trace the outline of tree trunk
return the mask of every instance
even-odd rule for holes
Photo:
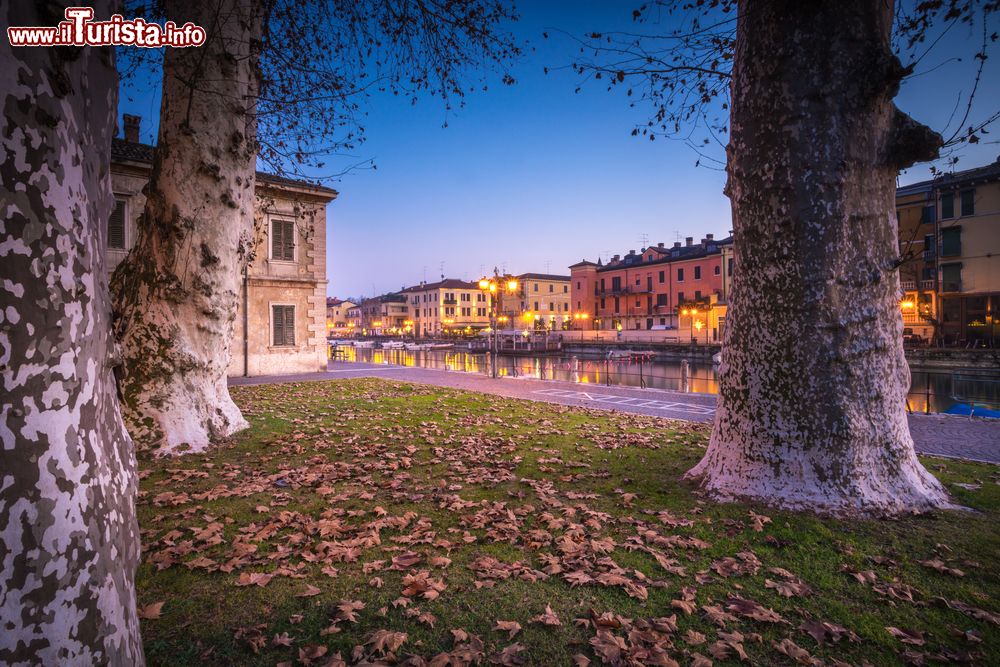
[[[254,114],[261,21],[253,0],[174,0],[168,3],[168,16],[180,24],[189,20],[207,29],[207,40],[201,48],[166,49],[163,68],[163,89],[158,140],[144,213],[140,220],[136,244],[112,278],[118,333],[125,357],[120,382],[129,430],[140,448],[155,447],[162,454],[204,450],[214,441],[248,426],[228,392],[227,377],[243,267],[253,246],[256,129]]]
[[[0,379],[0,664],[103,664],[140,665],[144,662],[136,612],[134,578],[139,558],[139,534],[135,511],[137,475],[133,448],[122,421],[111,372],[113,343],[104,249],[106,227],[113,203],[109,165],[117,102],[117,77],[111,48],[12,48],[6,39],[0,40],[0,88],[3,111],[0,138]],[[6,26],[55,25],[63,16],[56,2],[48,13],[37,3],[4,3],[1,10]],[[97,16],[110,16],[109,2],[96,2]]]
[[[734,65],[727,193],[732,203],[735,244],[735,268],[720,376],[720,398],[710,444],[702,461],[687,474],[718,499],[757,499],[775,505],[834,513],[885,514],[947,506],[946,492],[917,460],[904,411],[910,376],[902,348],[897,231],[894,206],[895,178],[900,168],[936,155],[941,138],[897,110],[892,102],[904,71],[889,49],[893,4],[884,0],[802,2],[798,0],[740,0]]]

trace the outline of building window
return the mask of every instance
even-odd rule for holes
[[[668,306],[668,294],[657,294],[656,299],[656,306]]]
[[[126,203],[124,199],[116,199],[114,208],[108,221],[107,242],[107,247],[113,249],[126,250],[125,230],[126,218]]]
[[[539,306],[539,302],[534,302],[534,309],[535,311],[539,311],[540,310]]]
[[[271,239],[271,259],[277,261],[295,261],[294,251],[295,249],[295,226],[293,221],[276,219],[272,220]]]
[[[677,278],[678,282],[683,282],[684,280],[684,269],[682,268],[678,268],[677,273]]]
[[[714,268],[714,275],[718,276],[720,273],[721,267],[718,265],[717,264]]]
[[[620,312],[620,301],[619,297],[615,297],[614,300],[614,310],[615,314]]]
[[[942,284],[941,288],[943,292],[961,292],[961,275],[962,263],[954,263],[952,264],[946,264],[942,265]]]
[[[665,271],[659,271],[658,278],[659,283],[661,283],[661,284],[665,282]]]
[[[678,304],[680,304],[684,302],[684,292],[678,292],[677,300]]]
[[[295,307],[292,305],[272,305],[272,344],[275,346],[295,346],[294,326],[295,318]]]
[[[554,292],[554,286],[553,284],[549,284],[549,291],[550,293]]]
[[[962,190],[960,194],[961,204],[961,216],[969,216],[974,215],[974,211],[975,189]]]
[[[946,228],[941,230],[941,256],[946,257],[961,256],[961,228],[956,226]]]
[[[695,266],[694,269],[694,279],[699,280],[697,279],[701,279],[701,266]]]
[[[921,224],[932,224],[936,221],[935,218],[935,207],[932,205],[923,207],[921,213]]]
[[[579,281],[577,281],[576,285],[576,289],[580,290],[581,288],[581,282]]]
[[[538,283],[534,283],[533,286],[533,290],[536,292],[540,291],[539,290],[539,285]]]
[[[949,219],[954,217],[954,197],[953,193],[941,194],[941,219]]]
[[[564,285],[563,287],[563,291],[564,293],[568,293],[568,289],[569,287],[568,285]]]

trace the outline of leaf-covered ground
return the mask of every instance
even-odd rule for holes
[[[961,503],[975,510],[881,522],[837,521],[743,505],[717,505],[700,498],[680,477],[701,456],[708,434],[707,426],[521,401],[411,384],[365,380],[236,388],[233,392],[253,428],[207,454],[164,460],[141,459],[140,519],[145,547],[138,588],[147,658],[153,665],[398,664],[616,665],[997,663],[1000,658],[1000,468],[925,459]]]

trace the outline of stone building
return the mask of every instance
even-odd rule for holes
[[[256,186],[258,197],[256,255],[245,276],[234,330],[230,375],[282,374],[325,370],[327,366],[326,315],[326,205],[338,196],[335,190],[258,172]],[[145,199],[143,192],[152,168],[153,147],[138,141],[138,118],[125,115],[125,139],[113,139],[111,170],[112,186],[116,202],[108,227],[106,255],[109,272],[125,257],[135,241],[137,221],[144,209]]]
[[[348,300],[344,300],[333,297],[329,297],[326,302],[326,314],[327,334],[343,335],[349,332],[348,324],[350,320],[349,315],[350,311],[356,304]]]
[[[717,240],[709,233],[698,244],[689,236],[683,246],[679,241],[671,247],[660,244],[621,256],[616,254],[607,264],[583,261],[571,266],[571,309],[583,318],[574,317],[573,328],[626,330],[675,329],[682,340],[690,338],[705,342],[717,342],[721,340],[733,267],[731,238]]]
[[[570,291],[570,276],[538,273],[525,273],[517,276],[518,284],[517,302],[520,310],[516,315],[520,328],[532,327],[553,330],[561,329],[572,321]]]
[[[360,313],[360,320],[359,331],[364,335],[396,335],[404,332],[408,315],[407,297],[399,293],[390,293],[362,300],[359,305]]]
[[[478,284],[457,279],[444,279],[437,282],[420,284],[405,288],[402,292],[409,309],[408,313],[414,335],[419,337],[439,335],[445,333],[460,333],[470,334],[489,327],[489,300],[487,295],[479,289]]]
[[[933,332],[938,342],[963,346],[985,345],[995,347],[1000,343],[1000,165],[1000,159],[990,164],[958,172],[943,174],[933,179],[900,188],[896,193],[902,263],[900,276],[902,291],[901,308],[905,327],[928,333]]]

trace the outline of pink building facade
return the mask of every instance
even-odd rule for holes
[[[685,244],[675,243],[672,248],[659,244],[622,256],[616,255],[606,264],[583,261],[571,266],[571,306],[574,317],[574,328],[616,330],[684,329],[684,319],[693,310],[704,316],[710,338],[718,338],[733,268],[731,238],[717,240],[708,234],[699,244],[689,237]]]

